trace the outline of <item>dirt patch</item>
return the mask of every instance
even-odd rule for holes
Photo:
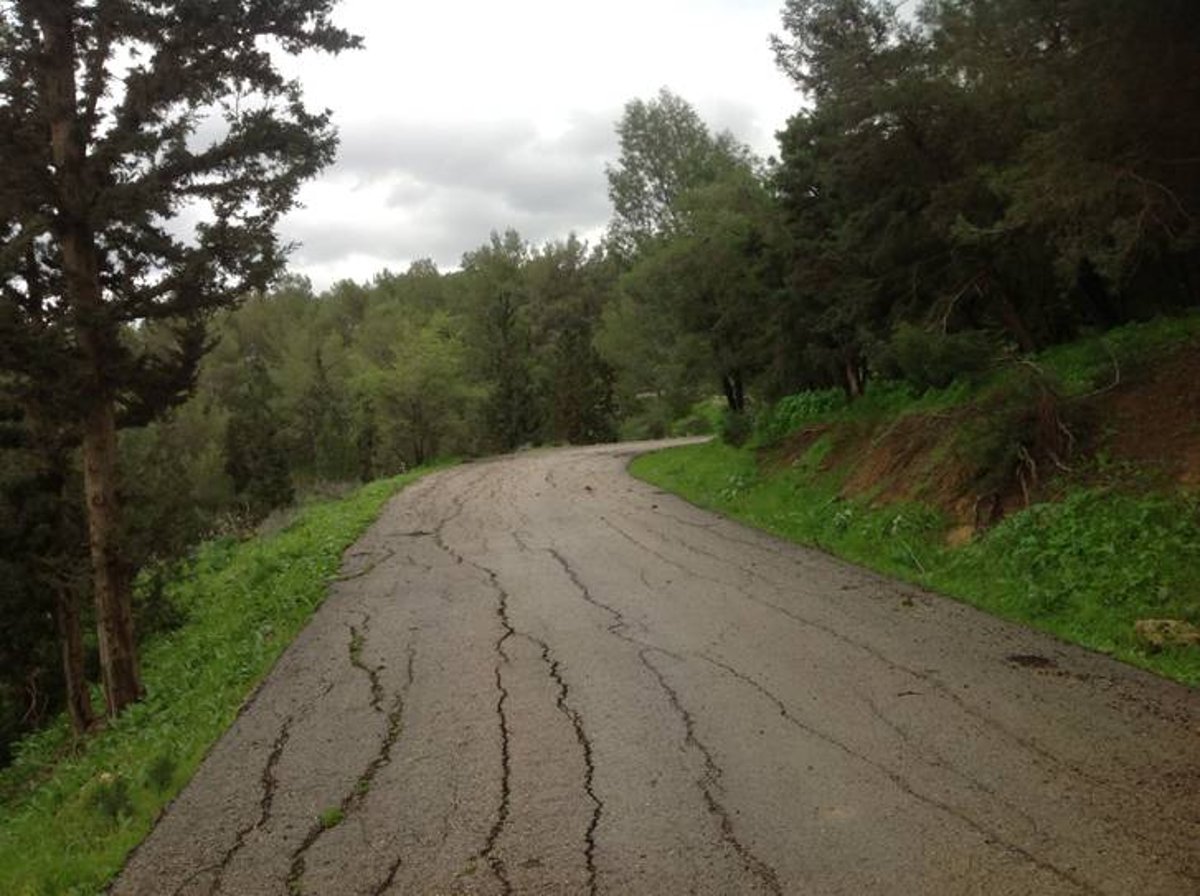
[[[763,459],[767,466],[778,468],[789,468],[795,466],[818,440],[832,429],[831,424],[819,424],[810,426],[790,434],[782,441],[780,445],[764,455]]]
[[[1124,383],[1083,398],[1062,398],[1031,369],[1030,376],[980,403],[935,413],[913,413],[889,420],[813,425],[795,433],[762,458],[767,468],[793,467],[820,438],[829,437],[830,447],[821,464],[823,471],[843,473],[842,496],[884,504],[915,501],[943,510],[954,524],[947,543],[958,546],[969,542],[976,533],[1036,501],[1055,499],[1065,482],[1112,481],[1104,466],[1095,462],[1101,450],[1113,461],[1129,463],[1140,474],[1189,488],[1200,488],[1200,357],[1200,344],[1192,344],[1153,364],[1127,373]]]
[[[1053,660],[1043,656],[1034,654],[1014,654],[1006,657],[1006,659],[1009,663],[1026,668],[1041,669],[1050,669],[1057,668],[1057,664]]]
[[[1131,462],[1141,468],[1158,473],[1188,488],[1200,488],[1200,344],[1191,344],[1147,370],[1135,381],[1126,383],[1092,400],[1108,438],[1105,446],[1114,460]]]

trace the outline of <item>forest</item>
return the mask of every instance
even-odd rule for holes
[[[38,82],[27,15],[0,12],[0,277],[0,739],[0,763],[19,738],[66,711],[81,732],[138,695],[93,704],[93,683],[114,681],[104,667],[85,489],[96,412],[80,400],[97,356],[116,373],[104,379],[116,449],[114,568],[132,585],[132,629],[143,642],[183,622],[162,587],[203,539],[246,536],[296,500],[406,471],[440,458],[463,458],[557,445],[716,432],[736,446],[762,431],[787,396],[833,388],[853,404],[881,384],[905,383],[915,395],[1019,365],[1039,352],[1131,322],[1194,311],[1200,303],[1200,145],[1200,6],[1189,0],[926,0],[903,13],[884,0],[787,0],[772,48],[780,73],[797,87],[797,110],[778,137],[778,157],[759,159],[733,133],[713,131],[686,99],[667,90],[630,101],[616,127],[621,152],[606,168],[613,217],[604,238],[591,246],[574,235],[534,246],[512,230],[497,233],[445,272],[428,260],[319,292],[291,273],[270,231],[298,185],[330,161],[336,143],[329,120],[308,114],[249,52],[224,68],[198,53],[194,69],[214,78],[256,78],[289,120],[241,122],[219,162],[179,150],[188,117],[129,118],[140,140],[100,148],[189,173],[188,183],[218,205],[256,199],[265,212],[227,220],[198,251],[174,245],[155,217],[175,206],[139,185],[109,188],[108,228],[93,248],[105,286],[86,315],[54,297],[71,285],[71,228],[34,231],[50,206],[37,171],[71,172],[69,152],[51,164],[30,125]],[[317,23],[307,30],[262,24],[333,53],[355,43],[324,20],[331,3],[308,2]],[[280,153],[285,146],[296,160],[230,170],[236,151]],[[224,99],[203,90],[170,101],[198,106]],[[194,281],[153,276],[162,258]]]

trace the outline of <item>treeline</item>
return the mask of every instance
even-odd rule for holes
[[[187,401],[152,423],[123,430],[120,441],[123,505],[122,560],[129,570],[141,570],[133,607],[139,639],[181,623],[180,612],[165,599],[161,586],[198,540],[216,535],[242,535],[301,493],[392,475],[440,457],[501,453],[528,445],[611,441],[619,435],[613,371],[592,345],[602,308],[617,276],[612,260],[572,238],[535,248],[510,231],[464,255],[460,271],[442,274],[428,261],[414,263],[404,274],[382,273],[367,285],[343,282],[318,295],[303,278],[286,278],[272,291],[250,296],[237,308],[213,317],[206,336],[210,343]],[[86,525],[78,457],[66,434],[55,444],[47,430],[27,439],[31,421],[12,407],[0,456],[0,607],[8,624],[0,636],[0,748],[71,701],[75,719],[91,718],[83,693],[68,686],[62,647],[87,681],[97,679],[95,646],[86,635],[73,645],[60,645],[56,632],[89,630],[90,625],[63,625],[56,608],[75,608],[90,620]],[[123,337],[146,352],[161,334],[153,327],[128,328]]]
[[[1192,0],[937,0],[902,16],[889,4],[859,0],[788,0],[773,48],[781,70],[799,89],[798,112],[779,136],[779,159],[759,160],[732,134],[712,132],[687,102],[669,92],[630,103],[617,127],[621,154],[607,170],[614,217],[604,241],[590,248],[574,237],[538,247],[508,232],[465,255],[458,271],[440,272],[429,261],[315,294],[304,280],[290,279],[209,320],[207,353],[188,401],[168,416],[121,434],[124,562],[142,572],[137,608],[140,637],[179,621],[154,584],[203,535],[245,530],[314,484],[372,479],[442,456],[494,453],[535,444],[586,443],[705,429],[715,407],[731,440],[748,434],[755,410],[800,390],[837,387],[856,397],[880,377],[936,387],[1091,330],[1197,305],[1200,294],[1200,142],[1193,119],[1200,102],[1200,7]],[[54,607],[87,607],[88,581],[79,467],[74,445],[43,426],[35,439],[9,439],[0,469],[0,609],[8,622],[0,646],[0,743],[64,706],[63,652],[55,643]],[[160,331],[135,324],[121,338],[151,349]],[[10,432],[35,425],[18,407],[0,404]],[[94,678],[94,647],[82,642],[67,648]]]
[[[919,386],[942,385],[993,363],[998,355],[1026,353],[1072,338],[1084,328],[1104,328],[1192,305],[1200,299],[1200,139],[1191,114],[1200,100],[1200,5],[1183,0],[1131,4],[1114,0],[944,0],[920,4],[912,21],[890,4],[853,0],[791,0],[784,8],[785,32],[771,41],[779,65],[808,101],[780,135],[780,159],[762,166],[727,138],[708,138],[690,110],[666,93],[649,105],[634,105],[622,125],[623,162],[610,176],[616,213],[612,242],[631,262],[609,315],[644,335],[619,355],[626,370],[638,369],[647,384],[687,380],[698,366],[720,379],[732,410],[742,411],[747,393],[768,400],[802,389],[839,385],[854,397],[872,377],[905,377]]]

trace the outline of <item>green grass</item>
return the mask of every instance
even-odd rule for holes
[[[228,728],[246,698],[321,603],[339,569],[342,554],[375,519],[390,496],[426,471],[418,471],[368,485],[346,499],[311,505],[282,532],[241,543],[226,539],[202,545],[186,572],[169,585],[170,599],[187,613],[188,623],[145,646],[142,657],[146,696],[95,737],[75,745],[64,721],[23,741],[13,764],[0,775],[0,892],[9,896],[95,894],[119,871],[129,851],[147,835],[160,811],[191,777],[213,742]]]
[[[1187,343],[1200,339],[1200,313],[1192,312],[1181,316],[1157,318],[1148,322],[1128,324],[1109,331],[1047,350],[1038,357],[1038,364],[1057,379],[1066,395],[1075,395],[1106,386],[1114,381],[1119,371],[1127,379],[1131,367],[1136,368],[1149,359],[1158,359]]]
[[[1141,618],[1177,618],[1200,624],[1200,499],[1185,495],[1132,495],[1104,489],[1076,489],[1059,503],[1037,505],[1012,516],[971,544],[954,550],[945,544],[948,519],[918,504],[879,506],[838,498],[836,477],[817,470],[827,443],[819,441],[791,468],[764,472],[754,452],[715,443],[669,449],[637,458],[630,467],[633,474],[692,502],[796,542],[820,548],[851,561],[920,585],[1193,686],[1200,685],[1200,648],[1178,647],[1150,653],[1135,641],[1133,624]]]

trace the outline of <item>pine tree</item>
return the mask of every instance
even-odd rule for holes
[[[117,713],[141,694],[130,598],[131,569],[121,553],[117,434],[120,425],[143,423],[187,394],[205,347],[204,320],[215,309],[230,306],[250,290],[264,287],[280,271],[285,253],[274,232],[280,216],[294,205],[299,185],[333,160],[337,141],[328,114],[307,111],[298,84],[279,73],[271,50],[336,52],[356,46],[358,40],[330,23],[331,0],[18,0],[0,7],[0,362],[6,388],[33,416],[72,428],[82,448],[91,563],[103,681],[109,714]],[[164,337],[151,341],[124,338],[131,327],[154,328]],[[202,221],[181,237],[180,215]]]

